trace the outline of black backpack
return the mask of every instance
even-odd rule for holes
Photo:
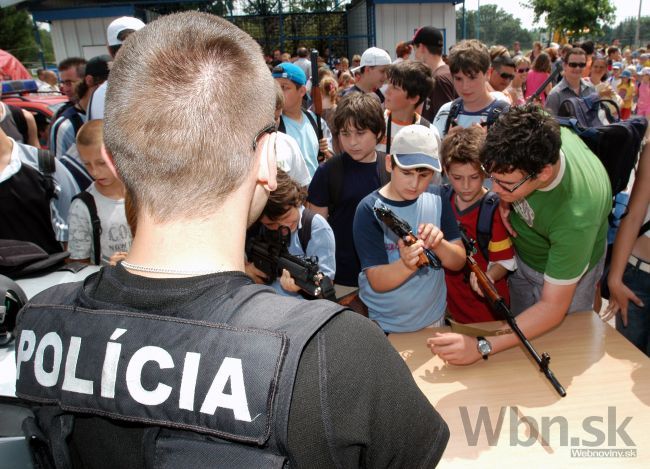
[[[510,104],[504,101],[497,99],[491,103],[487,112],[487,118],[483,125],[484,125],[488,128],[495,122],[502,113],[507,111],[510,107]],[[463,110],[463,102],[462,98],[456,98],[452,103],[445,124],[444,133],[441,137],[446,136],[455,119],[460,115]]]
[[[476,230],[477,238],[477,247],[481,252],[485,260],[489,262],[489,246],[492,236],[492,225],[494,214],[499,205],[499,196],[495,193],[489,190],[481,200],[477,222]],[[441,195],[448,200],[452,198],[453,188],[448,184],[444,184],[442,187]]]
[[[22,136],[23,141],[26,145],[29,140],[28,126],[27,121],[23,113],[21,108],[9,105],[6,105],[9,109],[17,129]]]
[[[601,125],[593,127],[585,127],[580,124],[577,119],[556,117],[560,124],[570,128],[582,139],[589,148],[599,159],[605,167],[611,184],[613,197],[627,187],[630,176],[636,165],[644,136],[649,123],[645,117],[638,117],[606,125]]]
[[[100,238],[102,231],[101,222],[98,216],[97,209],[94,197],[88,191],[83,191],[74,196],[72,200],[79,199],[85,204],[89,212],[91,221],[93,238],[93,245],[94,255],[93,260],[95,265],[99,266],[101,262],[101,247]]]
[[[584,128],[597,127],[603,125],[619,122],[620,110],[618,105],[615,101],[601,98],[598,93],[593,93],[583,97],[574,96],[563,100],[560,105],[558,111],[558,117],[564,118],[575,119],[580,127]],[[608,122],[602,122],[600,111],[602,111]],[[612,109],[616,111],[614,115]]]

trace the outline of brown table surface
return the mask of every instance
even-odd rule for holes
[[[439,467],[455,467],[510,468],[523,463],[526,468],[601,467],[650,467],[650,360],[594,313],[583,312],[570,315],[554,330],[532,341],[538,353],[547,352],[551,355],[550,368],[567,392],[567,397],[561,398],[535,364],[522,345],[502,352],[469,366],[447,365],[426,348],[426,338],[433,334],[433,328],[410,333],[391,334],[388,339],[405,360],[418,386],[448,423],[452,435]],[[502,327],[501,323],[483,323],[488,327]],[[479,415],[484,423],[477,432]]]

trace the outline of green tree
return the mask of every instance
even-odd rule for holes
[[[605,32],[602,41],[610,45],[614,39],[619,39],[623,46],[633,46],[634,42],[637,19],[635,18],[628,18],[623,21],[613,28],[604,28]],[[646,16],[640,18],[640,32],[639,36],[640,44],[643,45],[650,43],[650,17]]]
[[[558,32],[564,36],[579,36],[583,35],[598,36],[605,24],[610,23],[614,20],[615,7],[608,0],[529,0],[525,6],[533,9],[536,21],[540,20],[541,16],[546,15],[546,24],[554,31]]]
[[[33,25],[29,14],[24,10],[19,10],[14,7],[9,7],[0,9],[0,48],[9,52],[21,61],[27,61],[37,54],[37,49],[33,33]]]
[[[500,44],[510,48],[514,41],[519,41],[523,49],[532,47],[532,37],[530,32],[523,28],[519,19],[495,5],[489,4],[480,6],[478,18],[479,26],[479,39],[488,45]],[[466,23],[467,39],[476,38],[477,10],[466,11]],[[456,37],[460,39],[463,38],[463,16],[462,7],[456,11],[457,16],[456,25]]]

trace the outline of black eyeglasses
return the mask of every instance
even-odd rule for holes
[[[499,74],[502,79],[507,80],[512,80],[516,77],[515,76],[514,74],[510,74],[505,72],[502,72]]]
[[[526,68],[522,69],[518,69],[517,72],[520,73],[520,74],[529,72],[530,69],[529,68]]]
[[[268,125],[258,132],[255,137],[253,141],[253,148],[254,152],[256,150],[260,140],[266,134],[271,134],[275,132],[276,132],[276,125],[277,124],[273,123]]]
[[[586,62],[568,62],[567,65],[572,68],[577,68],[575,67],[581,68],[585,68],[586,66]]]
[[[489,177],[493,182],[497,184],[504,190],[510,193],[513,193],[527,181],[534,176],[533,172],[520,181],[516,183],[503,182],[489,175]],[[482,168],[485,173],[488,174],[484,167]],[[507,187],[513,184],[515,185],[511,187]]]

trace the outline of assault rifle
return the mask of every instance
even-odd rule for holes
[[[289,227],[281,226],[277,231],[263,229],[259,235],[248,240],[246,250],[249,261],[266,274],[267,278],[266,284],[270,284],[282,275],[283,268],[288,271],[298,287],[310,298],[321,298],[336,302],[334,288],[331,279],[319,271],[317,256],[295,256],[289,253],[288,249],[291,233]]]
[[[409,224],[395,215],[388,207],[385,206],[381,207],[374,207],[374,212],[379,219],[396,235],[403,240],[406,245],[410,246],[415,243],[418,239],[413,233]],[[441,269],[442,265],[440,259],[430,249],[424,248],[424,252],[420,255],[417,265],[418,269],[429,265],[435,269]]]
[[[320,82],[318,72],[318,60],[319,54],[318,50],[313,49],[310,54],[312,81],[311,95],[313,103],[313,108],[316,115],[317,129],[317,139],[320,146],[320,141],[323,137],[321,118],[323,112],[321,91],[319,86]],[[317,160],[320,162],[324,161],[325,158],[323,152],[319,149]]]
[[[540,370],[550,382],[561,397],[566,397],[566,391],[555,377],[549,366],[550,358],[549,354],[545,352],[540,356],[518,326],[514,315],[489,279],[476,262],[472,255],[476,253],[475,241],[468,236],[464,228],[460,226],[461,236],[467,252],[466,261],[466,265],[476,276],[479,286],[488,300],[491,307],[494,311],[499,313],[504,317],[511,329],[518,337],[529,353],[538,365]]]

